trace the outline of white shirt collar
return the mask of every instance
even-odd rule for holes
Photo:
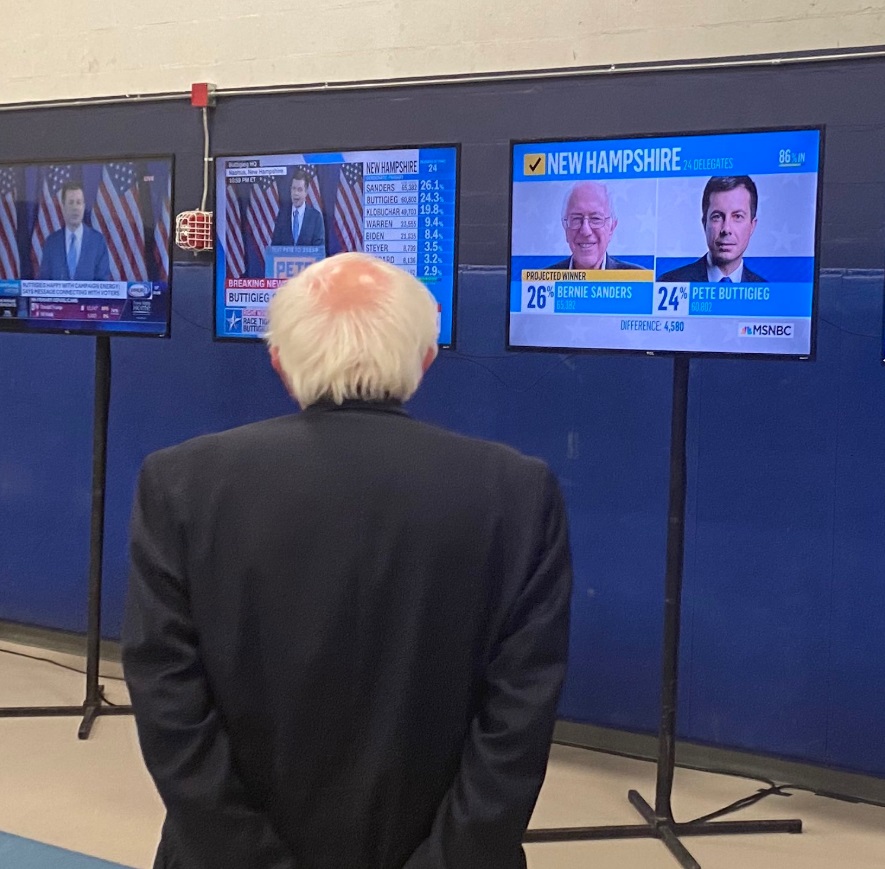
[[[78,246],[81,246],[84,229],[83,222],[73,232],[65,225],[65,247],[67,248],[70,244],[70,239],[72,235],[76,238]]]
[[[719,283],[725,276],[733,283],[741,283],[743,276],[744,266],[742,257],[738,268],[728,275],[724,275],[720,268],[712,263],[711,256],[708,251],[706,258],[707,274],[707,279],[709,283]]]
[[[584,269],[584,267],[578,267],[574,265],[574,259],[572,255],[569,260],[568,270],[592,270],[590,269]],[[603,262],[599,270],[606,270],[607,268],[608,258],[607,253],[604,256]]]

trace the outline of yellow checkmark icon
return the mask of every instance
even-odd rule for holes
[[[536,176],[546,174],[546,162],[544,154],[526,154],[524,157],[524,174]]]

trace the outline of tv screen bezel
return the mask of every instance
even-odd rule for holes
[[[438,349],[452,350],[456,349],[457,331],[459,272],[459,254],[461,179],[461,143],[431,143],[363,146],[346,146],[334,148],[306,148],[297,150],[275,151],[269,150],[258,154],[254,150],[243,153],[221,153],[213,155],[213,196],[217,198],[218,188],[218,161],[229,159],[258,159],[271,156],[289,157],[311,154],[322,154],[356,152],[372,152],[450,148],[455,150],[455,193],[454,232],[451,341],[445,344],[439,342]],[[212,269],[211,317],[213,342],[247,346],[264,342],[264,336],[246,336],[242,337],[222,336],[218,334],[217,307],[219,252],[220,247],[218,240],[221,230],[216,219],[214,231],[215,235]]]
[[[680,356],[733,359],[815,361],[817,345],[818,300],[821,265],[820,258],[821,236],[821,211],[823,195],[825,124],[812,124],[777,127],[767,127],[631,134],[614,134],[603,136],[579,136],[521,139],[510,139],[510,162],[509,169],[506,320],[505,345],[507,352],[575,354],[622,354],[658,357],[673,357]],[[514,147],[521,145],[623,141],[639,141],[658,138],[687,138],[708,136],[765,133],[784,133],[817,130],[819,137],[816,206],[814,232],[814,266],[810,345],[809,353],[799,354],[765,353],[738,353],[729,351],[657,350],[624,348],[558,347],[517,345],[511,343],[511,315],[510,304],[512,261],[514,164]]]

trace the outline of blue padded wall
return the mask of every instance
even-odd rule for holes
[[[682,737],[885,775],[885,746],[867,735],[885,730],[885,696],[874,687],[885,682],[885,467],[881,460],[885,412],[885,371],[878,361],[883,274],[831,272],[822,278],[818,359],[813,363],[699,360],[692,362],[689,413],[689,478],[680,723]],[[505,271],[467,268],[460,276],[459,348],[442,353],[410,407],[416,416],[474,435],[502,440],[549,461],[561,480],[569,508],[576,573],[569,676],[560,707],[564,718],[635,730],[653,731],[657,721],[672,363],[638,356],[510,354],[504,352]],[[6,335],[0,345],[0,387],[5,408],[1,439],[0,525],[5,528],[0,614],[8,619],[83,631],[88,550],[93,340]],[[137,468],[147,452],[192,436],[293,410],[268,365],[264,347],[212,343],[210,329],[211,269],[196,264],[177,269],[173,341],[115,339],[108,469],[104,614],[107,635],[118,635],[126,578],[126,529]]]
[[[885,623],[885,368],[881,365],[882,257],[885,235],[885,103],[864,97],[885,89],[885,63],[868,60],[769,67],[682,71],[311,93],[226,96],[211,119],[213,154],[276,152],[461,142],[460,279],[456,351],[444,351],[412,405],[413,414],[465,432],[502,440],[547,459],[561,479],[570,512],[576,572],[570,669],[560,709],[564,718],[648,732],[657,725],[672,363],[664,358],[504,353],[509,139],[600,136],[826,124],[818,355],[813,363],[698,360],[692,363],[689,411],[689,478],[680,715],[682,737],[885,776]],[[0,618],[81,632],[86,622],[94,340],[88,338],[2,334],[0,343]],[[135,476],[145,453],[194,435],[289,411],[292,406],[269,369],[263,348],[211,342],[212,271],[207,262],[178,251],[173,271],[173,330],[171,340],[115,339],[109,439],[104,611],[106,635],[118,635],[126,580],[126,530]],[[5,113],[0,161],[174,153],[176,213],[199,203],[203,164],[200,117],[184,100],[20,111]]]

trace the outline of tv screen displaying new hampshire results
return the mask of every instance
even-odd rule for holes
[[[0,331],[161,336],[169,335],[172,157],[152,157],[0,165]]]
[[[363,251],[408,271],[424,283],[438,301],[440,345],[452,344],[456,268],[457,146],[440,146],[364,151],[312,153],[216,158],[217,237],[215,315],[217,339],[260,339],[266,331],[268,303],[279,286],[319,259],[348,251]]]
[[[611,350],[808,357],[812,353],[822,132],[819,128],[603,140],[521,142],[512,144],[512,167],[509,347],[516,348]]]

